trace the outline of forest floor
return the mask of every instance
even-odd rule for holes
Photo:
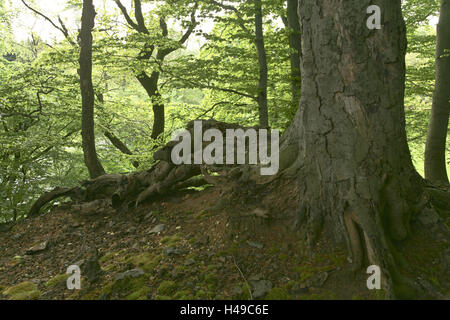
[[[172,195],[124,212],[106,209],[93,215],[85,215],[75,211],[68,203],[53,207],[46,214],[20,221],[9,230],[0,231],[0,299],[381,299],[383,295],[380,290],[368,290],[366,283],[368,276],[365,271],[352,272],[345,249],[321,241],[311,255],[293,227],[293,221],[288,219],[296,204],[295,192],[288,182],[279,181],[271,186],[260,198],[236,199],[225,195],[223,190],[213,187],[200,191],[190,190]],[[415,266],[414,274],[420,273],[423,286],[442,293],[444,298],[449,298],[450,262],[449,238],[439,231],[442,226],[425,217],[413,223],[414,236],[400,247],[408,263]],[[82,277],[81,290],[68,290],[66,284],[68,265],[81,265]],[[93,272],[86,266],[91,265],[94,248],[98,250],[101,270],[96,279],[89,281],[84,276]],[[270,188],[275,188],[278,192],[271,192]]]

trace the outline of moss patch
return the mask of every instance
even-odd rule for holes
[[[274,288],[266,295],[265,299],[268,300],[288,300],[290,299],[290,295],[284,289],[280,288]]]
[[[150,293],[151,289],[148,287],[144,287],[130,294],[125,298],[128,300],[144,300],[148,299],[148,294]]]
[[[178,234],[174,234],[176,235],[168,236],[167,236],[162,239],[161,240],[161,244],[162,244],[168,247],[172,247],[176,245],[178,242],[182,240],[182,236]]]
[[[171,295],[175,292],[177,288],[177,284],[173,281],[165,281],[161,282],[157,290],[158,294],[163,295]]]
[[[9,300],[36,300],[40,298],[41,294],[41,293],[38,289],[37,285],[31,282],[23,282],[15,286],[9,288],[3,291],[2,294],[7,296]]]
[[[60,274],[55,276],[45,283],[45,286],[48,287],[53,287],[57,285],[66,283],[67,279],[71,276],[68,274]]]
[[[162,255],[157,255],[155,256],[150,253],[143,253],[143,254],[127,258],[126,263],[130,263],[136,267],[142,268],[145,272],[152,272],[160,263],[162,259]]]

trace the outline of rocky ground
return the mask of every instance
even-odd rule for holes
[[[202,191],[191,190],[172,195],[124,212],[117,212],[110,207],[88,215],[78,212],[68,204],[53,207],[45,214],[21,221],[15,225],[0,227],[0,299],[382,299],[383,291],[367,290],[365,269],[355,273],[351,271],[345,248],[336,248],[322,241],[311,255],[290,221],[283,221],[293,209],[295,198],[287,184],[271,186],[283,191],[277,195],[269,190],[259,198],[239,200],[224,196],[223,190],[212,187]],[[408,263],[418,267],[410,272],[425,290],[438,292],[441,298],[449,297],[449,240],[441,229],[445,224],[437,224],[441,219],[425,212],[413,225],[421,228],[409,242],[400,246]],[[71,265],[80,265],[82,272],[81,290],[68,290],[66,284],[66,270]],[[423,276],[416,277],[418,269]]]

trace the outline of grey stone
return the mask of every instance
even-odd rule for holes
[[[262,249],[264,246],[265,245],[261,243],[256,241],[252,241],[248,240],[247,243],[250,246],[258,249]]]
[[[188,266],[192,265],[196,263],[195,259],[191,258],[186,260],[184,265],[187,266]]]
[[[24,234],[20,233],[13,236],[14,241],[15,240],[18,240],[22,238]]]
[[[81,223],[80,223],[76,221],[77,222],[73,222],[71,225],[72,228],[77,228],[81,227]]]
[[[119,281],[128,278],[137,278],[144,275],[145,273],[142,269],[138,268],[134,269],[132,269],[125,272],[119,274],[115,277],[115,281]]]
[[[147,214],[144,218],[145,220],[149,220],[153,215],[153,211],[151,211],[151,212]]]
[[[32,247],[26,251],[26,254],[30,255],[39,253],[48,249],[48,241],[44,241]]]
[[[253,288],[253,298],[255,299],[259,299],[264,298],[267,293],[273,288],[273,284],[270,281],[266,280],[255,280],[250,282]]]
[[[181,254],[180,250],[175,247],[169,247],[165,249],[164,250],[164,254],[167,256],[175,255],[179,255]]]
[[[160,224],[156,226],[147,233],[152,234],[156,234],[161,232],[165,229],[165,225],[164,224]]]

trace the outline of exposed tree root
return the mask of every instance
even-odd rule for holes
[[[56,199],[63,197],[70,197],[74,200],[80,198],[81,196],[79,187],[69,188],[60,188],[58,187],[53,190],[42,195],[34,204],[30,209],[29,216],[37,215],[42,207],[48,203]]]
[[[155,196],[163,195],[175,190],[208,184],[218,185],[234,181],[238,183],[251,179],[258,180],[257,166],[235,166],[231,165],[211,166],[192,164],[174,165],[171,160],[171,152],[176,143],[172,141],[154,153],[154,157],[158,162],[149,170],[123,175],[114,174],[104,175],[92,180],[85,181],[78,187],[62,189],[58,188],[41,196],[35,203],[30,211],[29,215],[36,215],[44,205],[61,197],[70,197],[75,202],[88,203],[92,202],[93,204],[79,206],[79,210],[90,210],[98,205],[97,200],[108,199],[115,209],[135,207]],[[202,121],[203,130],[214,128],[224,133],[228,129],[249,129],[238,125],[220,122],[213,120]],[[193,134],[194,129],[193,122],[189,122],[187,129]]]

